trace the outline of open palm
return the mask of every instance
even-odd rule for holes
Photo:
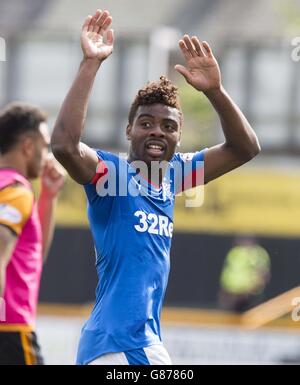
[[[207,42],[202,42],[196,37],[191,38],[186,34],[179,43],[180,48],[184,56],[186,62],[186,66],[176,65],[175,69],[184,76],[188,83],[198,90],[205,92],[220,88],[221,84],[221,75],[219,66]]]
[[[112,22],[112,18],[108,11],[104,11],[98,10],[93,16],[89,16],[85,21],[82,31],[81,40],[81,44],[82,48],[85,58],[93,59],[97,59],[101,61],[105,60],[110,56],[113,51],[114,40],[114,36],[113,31],[108,29]],[[106,34],[106,41],[103,40]]]

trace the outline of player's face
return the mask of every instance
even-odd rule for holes
[[[29,179],[34,179],[40,177],[47,159],[49,152],[50,141],[50,137],[47,124],[45,123],[41,123],[39,128],[39,132],[34,136],[34,141],[32,155],[29,162],[28,167],[28,175]]]
[[[172,159],[181,136],[181,119],[180,112],[175,108],[169,107],[163,104],[155,104],[151,105],[140,106],[137,111],[133,124],[127,127],[127,136],[131,142],[130,153],[130,161],[141,160],[148,164],[152,161],[168,161]]]

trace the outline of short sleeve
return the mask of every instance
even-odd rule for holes
[[[102,187],[104,191],[109,179],[111,186],[111,181],[116,181],[118,184],[118,180],[120,159],[117,155],[105,151],[95,150],[98,157],[99,161],[95,175],[91,182],[83,186],[90,204],[94,203],[96,199],[98,201],[101,196]]]
[[[20,235],[32,212],[34,201],[34,196],[32,191],[28,189],[21,185],[12,185],[0,190],[0,225],[6,226],[14,233],[18,236]]]
[[[204,171],[205,155],[206,149],[198,152],[192,153],[176,153],[172,160],[172,167],[174,170],[174,175],[175,195],[185,191],[198,186],[204,185]]]

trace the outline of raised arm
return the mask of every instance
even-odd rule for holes
[[[98,71],[102,63],[110,56],[113,51],[114,37],[113,31],[108,29],[112,22],[112,18],[107,10],[103,12],[99,10],[93,16],[89,16],[86,20],[83,26],[81,38],[81,44],[84,56],[77,75],[69,92],[62,106],[54,128],[51,143],[53,154],[57,159],[65,168],[73,179],[82,185],[91,181],[95,174],[98,161],[96,152],[81,142],[81,137],[84,129],[90,95]]]
[[[41,193],[39,198],[38,207],[39,216],[42,230],[43,261],[46,262],[48,256],[48,252],[50,248],[53,238],[54,233],[55,221],[54,217],[57,200],[58,195],[63,186],[65,177],[65,172],[63,169],[53,157],[49,157],[45,165],[41,179]]]
[[[249,123],[239,108],[233,101],[223,88],[221,81],[221,76],[219,66],[207,42],[202,42],[195,36],[191,38],[186,34],[179,43],[180,48],[184,56],[186,62],[186,66],[179,65],[175,66],[176,70],[183,75],[188,83],[193,86],[196,90],[201,91],[206,95],[215,109],[219,116],[225,138],[225,142],[207,150],[205,157],[205,183],[206,183],[242,165],[250,160],[260,152],[260,148],[257,137]]]

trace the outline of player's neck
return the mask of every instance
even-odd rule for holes
[[[17,156],[13,153],[9,153],[2,156],[0,156],[0,169],[13,169],[23,176],[28,179],[27,170],[27,168],[23,161]]]
[[[139,174],[150,184],[157,188],[159,188],[162,184],[166,173],[168,168],[168,162],[166,161],[153,161],[149,163],[140,160],[135,158],[132,153],[130,153],[127,158],[127,162],[133,166],[137,167],[139,169],[138,174]],[[144,167],[139,168],[137,165],[139,163],[137,163],[133,165],[131,164],[135,162],[144,162]]]

